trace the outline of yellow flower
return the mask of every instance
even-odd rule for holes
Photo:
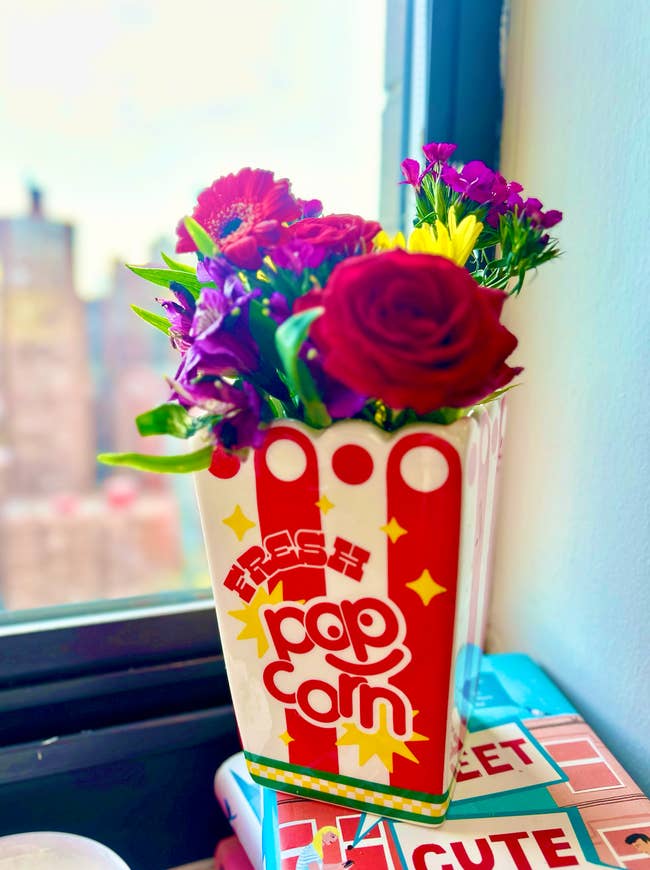
[[[378,251],[392,250],[397,248],[406,249],[406,244],[405,239],[403,234],[399,231],[392,239],[383,229],[373,238],[373,248]]]
[[[458,225],[453,205],[448,212],[448,226],[444,225],[438,218],[435,223],[435,227],[429,224],[424,224],[412,231],[409,237],[407,249],[411,252],[436,254],[446,257],[460,266],[464,266],[472,251],[483,228],[483,224],[478,221],[474,215],[468,215]]]

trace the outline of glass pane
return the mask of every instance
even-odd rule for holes
[[[326,212],[357,212],[372,220],[378,217],[384,53],[385,4],[376,0],[331,0],[327,3],[255,0],[240,4],[213,0],[94,0],[22,0],[5,9],[0,34],[0,139],[3,153],[0,182],[0,609],[8,611],[209,586],[191,479],[118,472],[95,464],[99,451],[181,452],[185,443],[139,438],[132,417],[166,399],[165,375],[173,375],[177,361],[164,336],[141,322],[128,308],[133,304],[155,311],[155,288],[130,273],[122,263],[160,263],[160,251],[173,255],[175,223],[193,209],[197,193],[219,176],[248,165],[272,169],[278,176],[291,178],[296,196],[323,199]]]

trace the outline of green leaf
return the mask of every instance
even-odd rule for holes
[[[436,410],[420,416],[416,419],[444,425],[449,425],[467,414],[467,410],[460,408],[442,407]]]
[[[126,466],[139,470],[162,473],[187,473],[209,468],[214,448],[213,446],[208,446],[192,453],[170,456],[154,456],[135,453],[110,453],[100,454],[97,458],[100,463],[115,466]]]
[[[258,299],[251,299],[249,303],[249,324],[252,336],[258,347],[262,358],[266,364],[276,369],[281,368],[281,362],[276,346],[275,337],[277,329],[277,324],[270,315],[264,313],[265,309],[263,304]]]
[[[187,272],[195,275],[195,269],[193,266],[174,260],[166,255],[165,253],[161,252],[161,256],[163,260],[168,267],[173,270]]]
[[[137,416],[135,421],[140,435],[145,436],[164,434],[179,438],[187,438],[204,425],[200,418],[192,417],[180,405],[173,403],[166,403]]]
[[[198,250],[203,256],[209,257],[213,257],[220,251],[214,241],[204,228],[192,217],[185,217],[184,224],[190,236],[196,245]]]
[[[520,383],[515,383],[506,386],[497,390],[490,394],[479,402],[477,402],[475,406],[479,406],[484,405],[497,399],[503,395],[507,392],[521,385]]]
[[[188,272],[184,270],[143,267],[128,265],[128,268],[137,275],[157,285],[169,288],[172,282],[176,282],[187,288],[196,299],[198,297],[202,286],[194,272]]]
[[[282,418],[286,418],[287,416],[286,410],[283,404],[280,400],[269,394],[267,396],[267,402],[274,418],[277,419]]]
[[[305,408],[305,422],[316,428],[323,428],[332,422],[304,360],[299,359],[299,352],[308,334],[311,323],[322,314],[323,308],[316,307],[291,316],[277,329],[275,336],[276,346],[290,387],[299,398]]]
[[[159,314],[152,312],[150,312],[135,305],[131,305],[131,309],[140,317],[149,324],[155,327],[169,336],[170,323],[167,318]]]

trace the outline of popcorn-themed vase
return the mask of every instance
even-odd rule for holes
[[[497,472],[505,421],[503,398],[450,425],[411,424],[389,434],[364,421],[343,421],[317,431],[294,421],[277,421],[270,426],[264,444],[243,462],[196,474],[197,491],[214,590],[220,634],[235,712],[251,777],[265,786],[413,822],[436,825],[445,819],[477,680],[487,612]]]

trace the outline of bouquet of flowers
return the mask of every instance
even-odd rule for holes
[[[293,418],[320,429],[342,419],[365,419],[388,431],[414,421],[450,423],[500,394],[521,370],[506,363],[518,340],[499,320],[506,298],[520,292],[526,273],[559,254],[557,242],[546,232],[562,219],[560,211],[544,211],[539,199],[522,197],[522,186],[474,160],[461,167],[451,162],[455,145],[431,142],[423,148],[425,163],[406,158],[401,167],[405,182],[414,190],[416,211],[412,232],[390,238],[378,223],[352,214],[323,214],[320,201],[295,198],[288,182],[265,170],[247,168],[219,179],[200,194],[193,214],[179,223],[177,252],[197,252],[196,269],[163,255],[167,268],[130,267],[135,273],[171,291],[171,296],[157,299],[165,314],[133,308],[143,319],[166,334],[181,358],[166,403],[136,418],[141,435],[166,434],[185,439],[200,434],[205,445],[179,456],[156,457],[137,454],[103,454],[101,461],[155,471],[185,472],[237,463],[242,452],[262,445],[266,428],[274,419]]]

